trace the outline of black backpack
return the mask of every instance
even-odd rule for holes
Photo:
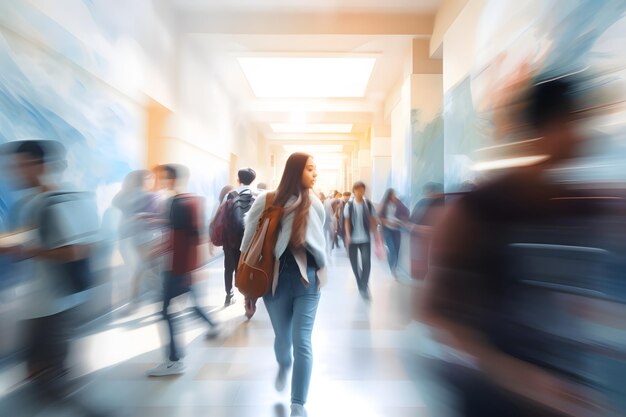
[[[243,238],[245,226],[245,215],[250,209],[255,200],[254,196],[250,190],[245,190],[241,193],[233,192],[229,195],[228,199],[232,199],[232,203],[229,208],[227,227],[225,231],[227,247],[239,249]]]
[[[370,220],[373,215],[373,208],[372,204],[369,200],[364,198],[363,200],[364,204],[364,208],[363,213],[363,220],[364,228],[369,237],[370,224]],[[350,200],[347,204],[349,208],[348,209],[350,215],[349,219],[351,231],[351,234],[354,227],[354,201]],[[342,210],[342,222],[345,222],[345,216]]]

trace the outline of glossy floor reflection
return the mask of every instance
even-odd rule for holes
[[[217,340],[205,341],[202,323],[184,315],[185,302],[180,302],[183,333],[180,338],[187,343],[185,362],[188,370],[184,375],[159,378],[146,378],[145,371],[163,360],[162,337],[163,323],[160,319],[158,303],[145,305],[131,314],[121,311],[94,326],[92,333],[76,342],[74,348],[82,360],[81,371],[90,381],[81,392],[81,400],[117,415],[179,417],[203,416],[220,417],[289,416],[289,390],[281,394],[274,391],[273,382],[277,368],[273,354],[273,332],[262,301],[255,317],[248,323],[243,316],[242,300],[225,309],[219,306],[223,301],[221,258],[198,274],[202,302],[224,323],[224,332]],[[323,291],[314,332],[314,370],[307,409],[310,416],[419,417],[427,415],[418,382],[419,372],[414,352],[418,341],[411,334],[410,305],[413,291],[409,282],[394,280],[383,263],[374,260],[371,283],[373,302],[367,305],[359,297],[345,251],[337,248],[333,253],[329,270],[329,284]],[[20,373],[19,365],[2,373],[2,388],[8,390],[0,406],[20,412],[14,415],[61,416],[82,415],[62,405],[34,411],[34,403],[24,400],[28,395],[10,387]]]

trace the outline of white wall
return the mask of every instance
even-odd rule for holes
[[[392,161],[390,156],[377,156],[372,159],[372,176],[371,197],[373,201],[378,203],[382,200],[385,190],[388,188],[389,184],[392,167]]]
[[[267,142],[253,125],[244,119],[238,118],[236,122],[234,142],[232,145],[232,150],[237,156],[239,168],[250,167],[257,172],[257,181],[263,182],[267,183],[269,175],[269,157],[266,156],[267,150]]]
[[[413,74],[411,77],[411,109],[419,109],[421,117],[418,121],[419,123],[418,128],[422,127],[441,113],[443,102],[443,74]]]
[[[475,42],[478,23],[486,0],[469,0],[461,12],[445,34],[444,37],[444,49],[443,56],[444,74],[443,89],[444,93],[453,87],[460,81],[465,78],[472,68],[476,57]]]
[[[411,137],[410,104],[411,106],[411,77],[408,77],[403,84],[401,90],[400,100],[391,113],[391,136],[392,140],[391,147],[392,172],[391,181],[391,185],[399,195],[407,195],[410,189]]]
[[[221,159],[230,160],[231,153],[237,155],[237,168],[248,167],[256,169],[258,181],[271,182],[270,160],[267,142],[259,133],[253,124],[239,112],[228,93],[223,87],[220,80],[211,66],[210,61],[202,54],[202,50],[196,49],[195,43],[189,42],[186,36],[182,35],[178,50],[179,65],[177,70],[176,109],[172,122],[169,135],[189,142]]]
[[[391,147],[392,139],[389,137],[380,137],[372,136],[371,153],[372,159],[371,163],[372,167],[372,199],[377,202],[381,200],[385,190],[388,188],[391,174]]]
[[[230,99],[212,73],[206,61],[183,37],[178,47],[178,63],[175,113],[170,132],[170,136],[178,137],[223,159],[229,160],[235,136],[235,120]]]
[[[442,58],[442,47],[444,39],[444,35],[450,26],[455,20],[460,12],[466,4],[468,0],[444,0],[437,12],[435,19],[433,31],[430,41],[430,45],[429,50],[432,57]]]

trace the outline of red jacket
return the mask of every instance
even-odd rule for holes
[[[171,204],[169,216],[170,236],[170,246],[172,258],[171,270],[174,276],[178,276],[187,274],[201,267],[198,254],[200,241],[200,233],[202,229],[203,219],[203,202],[201,197],[190,194],[181,194],[174,197]]]

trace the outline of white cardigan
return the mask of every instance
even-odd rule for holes
[[[326,266],[325,238],[323,228],[325,217],[324,207],[318,197],[311,193],[311,205],[309,209],[305,239],[306,250],[311,253],[318,267],[317,276],[319,280],[320,287],[325,285],[327,281],[325,265]],[[240,249],[243,255],[249,246],[265,206],[266,198],[266,193],[259,195],[246,215],[244,235]],[[288,247],[293,226],[294,214],[293,211],[282,217],[281,226],[274,251],[277,262]],[[308,282],[306,271],[307,265],[306,254],[303,250],[301,253],[293,253],[298,265],[303,279]],[[278,269],[276,266],[272,292],[274,295],[278,282]],[[287,202],[286,207],[290,206],[298,200],[293,195]]]

